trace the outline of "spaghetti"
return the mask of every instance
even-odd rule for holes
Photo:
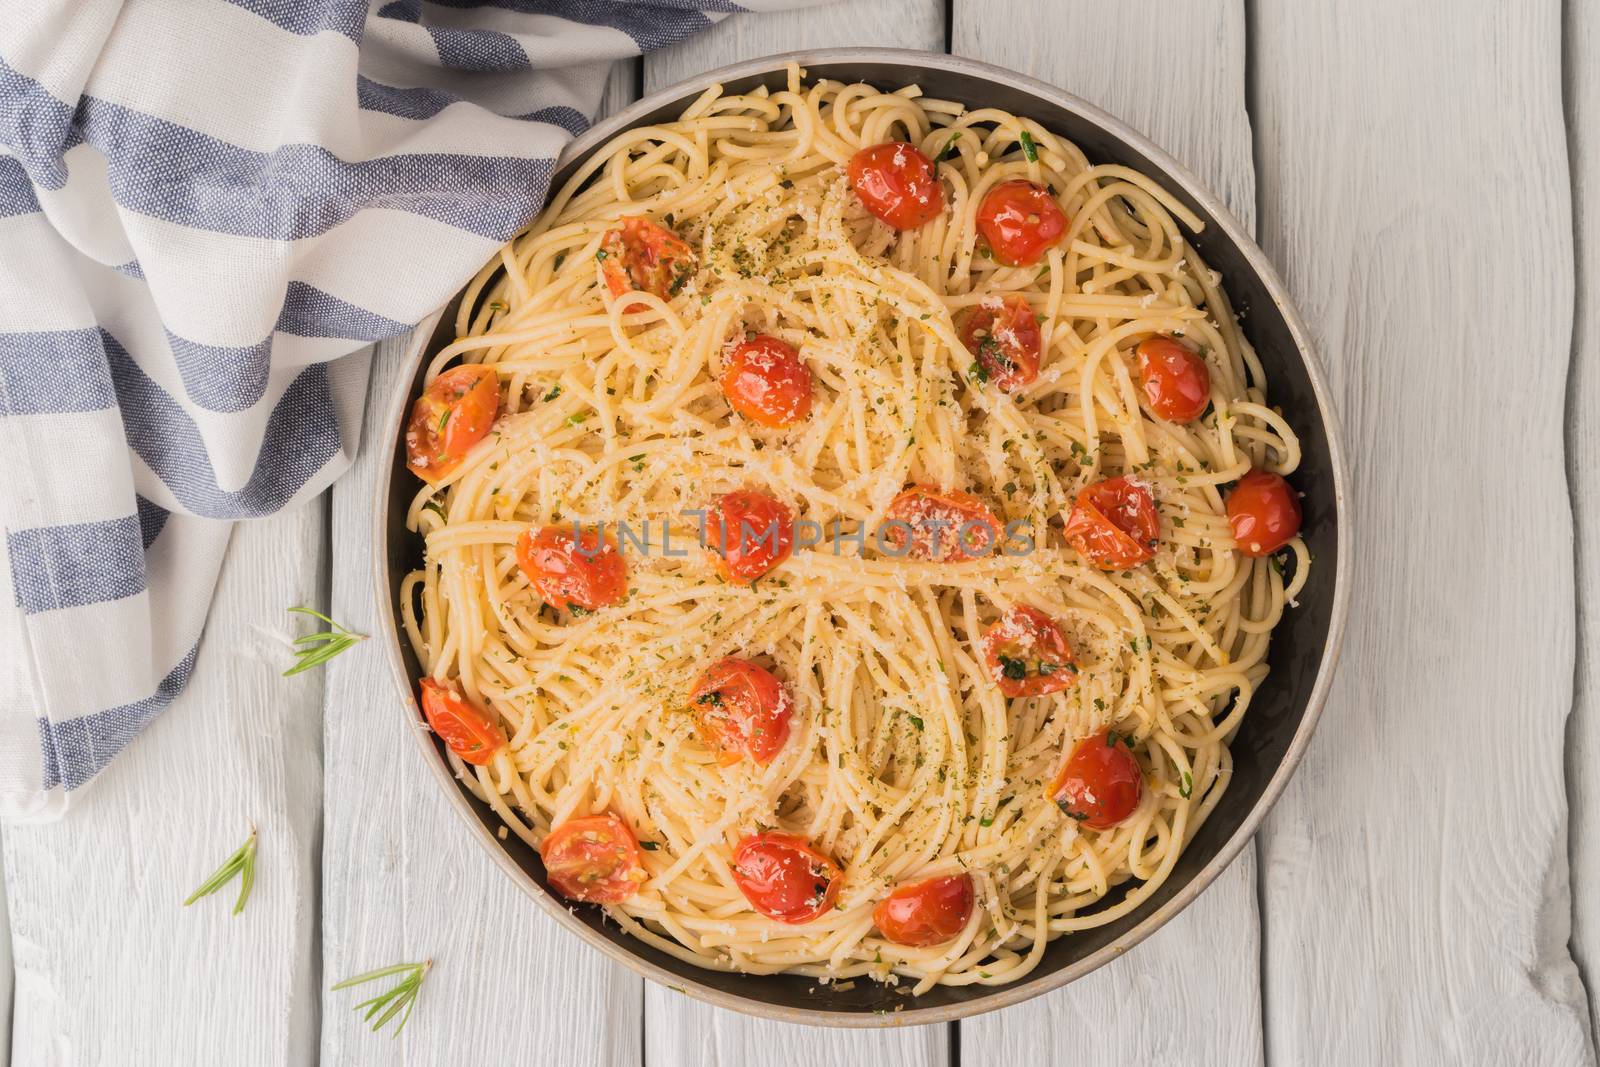
[[[1295,433],[1265,399],[1265,376],[1218,283],[1182,236],[1202,223],[1149,177],[1122,166],[1092,165],[1075,146],[1024,117],[860,85],[807,81],[793,68],[783,91],[705,92],[675,122],[630,129],[599,149],[467,289],[454,342],[434,357],[408,442],[422,485],[407,520],[426,540],[426,563],[402,582],[405,628],[428,675],[423,701],[464,782],[544,857],[555,890],[600,904],[633,936],[704,968],[910,984],[1004,984],[1028,974],[1051,939],[1124,916],[1158,888],[1230,783],[1229,744],[1265,675],[1269,636],[1309,571],[1296,500],[1281,480],[1300,459]],[[762,516],[765,544],[735,545],[714,520]],[[943,542],[919,529],[931,515],[966,526]]]

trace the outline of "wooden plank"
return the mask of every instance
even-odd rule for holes
[[[323,859],[323,1063],[390,1064],[397,1051],[387,1036],[370,1034],[352,1007],[371,993],[325,988],[342,978],[401,961],[435,961],[403,1040],[410,1058],[419,1063],[518,1062],[537,1049],[539,1061],[565,1065],[638,1063],[641,980],[560,929],[501,872],[469,832],[424,763],[379,648],[353,650],[329,664],[325,735],[327,815]],[[393,442],[379,438],[376,412],[398,380],[404,339],[379,345],[362,448],[356,467],[333,488],[333,617],[362,632],[376,631],[370,555],[371,497],[378,464],[388,464]],[[539,1005],[538,1010],[509,1010],[508,1005]],[[593,1019],[609,1020],[605,1027],[582,1024]]]
[[[128,1063],[273,1065],[312,1062],[316,1045],[316,859],[321,806],[319,747],[323,679],[314,673],[287,680],[289,606],[316,603],[325,575],[326,505],[321,498],[283,515],[238,525],[222,569],[196,668],[185,693],[80,796],[58,824],[6,826],[4,845],[16,973],[12,1036],[13,1059],[20,1064]],[[233,917],[230,889],[183,909],[181,900],[243,842],[252,821],[260,828],[257,880],[245,911]]]
[[[1252,43],[1264,245],[1284,273],[1336,383],[1350,444],[1356,537],[1346,543],[1358,579],[1342,668],[1316,742],[1262,835],[1268,1057],[1282,1063],[1575,1063],[1589,1060],[1587,1007],[1568,951],[1567,808],[1562,779],[1563,732],[1573,696],[1574,588],[1561,433],[1574,287],[1569,190],[1563,131],[1559,0],[1398,5],[1381,0],[1308,0],[1255,6]]]
[[[1576,698],[1568,738],[1567,774],[1571,812],[1572,879],[1574,908],[1573,953],[1587,985],[1593,1041],[1600,1007],[1600,799],[1600,471],[1593,461],[1600,453],[1600,295],[1594,290],[1600,282],[1600,5],[1577,3],[1564,5],[1568,149],[1572,176],[1577,262],[1573,364],[1567,401],[1567,475],[1576,520],[1578,593]]]
[[[412,1061],[422,1063],[519,1062],[535,1051],[537,1061],[570,1066],[639,1063],[642,981],[563,931],[503,875],[447,802],[416,749],[386,666],[373,648],[330,663],[326,731],[328,816],[324,852],[324,974],[323,1063],[392,1063],[397,1052],[385,1036],[368,1033],[350,1008],[365,996],[325,988],[344,977],[395,962],[431,958],[436,961],[404,1038]],[[409,338],[397,338],[377,346],[362,449],[356,466],[333,490],[334,615],[359,629],[370,630],[375,609],[371,578],[371,500],[378,464],[388,464],[393,442],[379,439],[378,411],[386,402]],[[613,112],[637,97],[637,63],[618,62],[606,87],[601,113]],[[539,1011],[508,1010],[507,1003],[543,1005]]]
[[[949,1040],[946,1026],[929,1026],[890,1031],[858,1032],[794,1026],[750,1018],[695,1002],[651,983],[646,986],[645,1058],[652,1065],[739,1065],[758,1062],[775,1067],[806,1067],[826,1063],[870,1063],[884,1067],[939,1065],[948,1062]],[[645,92],[650,92],[680,80],[726,64],[770,54],[808,48],[854,45],[892,45],[942,51],[946,34],[942,0],[866,0],[771,13],[731,17],[708,32],[645,58]]]
[[[1083,0],[1041,6],[1022,0],[956,0],[951,50],[1042,79],[1096,103],[1146,134],[1186,164],[1249,227],[1254,221],[1254,177],[1249,120],[1245,110],[1245,12],[1241,0],[1195,0],[1177,5],[1159,0],[1130,0],[1112,5]],[[1070,986],[1000,1014],[969,1020],[960,1027],[963,1058],[969,1062],[1063,1061],[1148,1063],[1175,1062],[1247,1064],[1262,1062],[1258,920],[1253,849],[1246,849],[1194,905],[1126,956]],[[1024,23],[1031,32],[1013,32]]]

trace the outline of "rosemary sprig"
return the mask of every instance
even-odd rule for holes
[[[242,911],[253,887],[258,835],[253,824],[246,841],[199,887],[182,904],[187,907],[203,897],[213,894],[233,879],[236,875],[240,875],[240,890],[231,914],[237,915]]]
[[[286,677],[297,674],[324,663],[365,639],[366,635],[352,632],[325,615],[307,607],[291,607],[289,611],[313,616],[329,624],[333,630],[308,633],[294,640],[296,664],[282,674]]]
[[[376,1032],[402,1011],[392,1037],[397,1037],[411,1014],[422,981],[432,966],[432,959],[419,963],[403,963],[375,970],[343,980],[330,988],[335,991],[398,974],[407,975],[399,983],[389,990],[356,1005],[354,1010],[367,1009],[363,1020],[371,1022],[371,1031]]]

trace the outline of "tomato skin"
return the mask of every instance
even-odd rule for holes
[[[936,562],[962,561],[989,555],[1000,545],[1003,535],[1001,524],[990,508],[977,496],[958,490],[941,490],[929,485],[912,485],[895,497],[886,511],[882,538],[892,555]],[[909,542],[906,529],[896,523],[911,527]]]
[[[583,529],[576,539],[570,527],[547,526],[525,530],[516,543],[517,564],[545,602],[558,609],[593,611],[621,601],[626,593],[627,573],[626,564],[613,539],[592,528]]]
[[[960,339],[990,379],[1003,391],[1012,391],[1030,383],[1038,377],[1043,345],[1040,325],[1026,297],[1014,295],[1001,301],[990,297],[968,312],[960,325]]]
[[[620,224],[603,234],[600,251],[602,275],[612,295],[616,297],[633,290],[650,293],[664,300],[673,298],[697,269],[697,258],[693,250],[671,230],[641,216],[625,216],[619,220]],[[635,302],[626,311],[643,306]]]
[[[776,428],[802,421],[809,415],[813,397],[812,378],[796,349],[776,337],[761,335],[745,340],[731,351],[720,379],[721,388],[730,406],[741,415],[762,425]]]
[[[984,659],[997,688],[1006,697],[1032,697],[1062,691],[1072,686],[1077,679],[1073,653],[1061,629],[1049,615],[1028,605],[1016,605],[985,633],[982,639]]]
[[[788,740],[793,705],[786,686],[765,668],[749,660],[730,657],[717,662],[701,674],[690,694],[690,707],[706,740],[722,753],[721,762],[727,766],[745,757],[760,765],[769,764]]]
[[[855,153],[848,165],[849,180],[857,196],[872,215],[897,230],[916,229],[938,217],[944,211],[944,193],[932,162],[915,147],[902,141],[867,146]]]
[[[1302,513],[1298,495],[1282,476],[1268,471],[1256,469],[1245,474],[1230,493],[1226,505],[1228,520],[1239,551],[1247,557],[1258,558],[1272,554],[1289,542],[1299,533],[1302,523]]]
[[[441,683],[430,677],[419,681],[422,692],[421,705],[430,728],[445,742],[448,748],[465,762],[475,765],[487,765],[507,743],[503,730],[483,711],[466,699],[453,685]]]
[[[451,369],[437,376],[415,402],[405,435],[408,469],[424,481],[434,484],[454,471],[472,448],[487,435],[497,416],[500,398],[496,373],[492,367],[467,363]]]
[[[874,924],[888,941],[908,947],[926,947],[946,942],[957,936],[966,926],[974,906],[974,888],[970,874],[964,874],[932,877],[899,886],[873,909]]]
[[[613,813],[573,818],[554,828],[541,844],[540,851],[550,887],[568,899],[596,903],[618,903],[631,898],[648,876],[643,867],[636,836],[627,823]]]
[[[978,208],[976,226],[979,233],[987,242],[996,260],[1004,265],[1016,267],[1033,266],[1040,262],[1046,251],[1063,241],[1069,227],[1068,219],[1047,187],[1022,179],[1014,179],[997,184],[986,193]]]
[[[1123,738],[1102,730],[1077,742],[1051,788],[1051,796],[1064,813],[1091,829],[1106,830],[1122,822],[1137,808],[1143,793],[1144,775],[1131,749]]]
[[[1159,540],[1159,519],[1150,491],[1125,475],[1090,485],[1080,492],[1064,528],[1066,539],[1091,563],[1105,570],[1129,569],[1152,559]]]
[[[816,850],[804,838],[781,832],[763,832],[746,837],[735,850],[732,863],[733,874],[739,889],[757,912],[780,922],[798,924],[811,921],[831,908],[838,893],[841,870],[834,861]]]
[[[1173,423],[1186,423],[1201,417],[1210,401],[1210,375],[1205,359],[1188,347],[1170,336],[1157,336],[1142,341],[1136,349],[1143,388],[1148,405],[1158,417]]]
[[[770,495],[757,490],[738,490],[717,498],[706,511],[706,539],[716,565],[725,580],[738,584],[751,584],[772,571],[792,554],[794,519],[789,507]]]

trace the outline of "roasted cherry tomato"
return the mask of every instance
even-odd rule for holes
[[[1104,830],[1116,825],[1128,817],[1139,804],[1144,785],[1143,774],[1131,749],[1120,735],[1104,730],[1078,741],[1050,790],[1051,796],[1064,813],[1091,829]]]
[[[891,942],[910,947],[925,947],[949,941],[960,933],[968,921],[974,906],[974,889],[970,875],[964,874],[933,877],[899,886],[874,908],[873,919],[879,931]]]
[[[572,818],[553,829],[539,848],[551,887],[568,899],[599,903],[616,903],[630,899],[648,876],[642,865],[636,836],[626,822],[614,814],[608,812],[598,815]]]
[[[984,197],[979,206],[976,221],[977,231],[987,242],[996,260],[1008,266],[1031,266],[1040,262],[1046,251],[1063,240],[1069,227],[1068,219],[1049,190],[1041,185],[1021,178],[996,184]]]
[[[558,525],[526,530],[515,544],[518,565],[545,602],[558,609],[576,608],[591,611],[619,602],[625,596],[627,579],[626,564],[612,538],[604,538],[594,529],[584,529],[576,539],[572,529]]]
[[[1159,520],[1153,499],[1147,488],[1125,476],[1093,484],[1080,491],[1063,531],[1067,539],[1089,562],[1103,569],[1111,570],[1131,568],[1152,559],[1159,540]]]
[[[738,887],[756,911],[780,922],[795,924],[807,922],[826,912],[832,905],[838,893],[841,870],[834,861],[816,850],[804,838],[780,832],[765,832],[746,837],[734,851],[732,869]]]
[[[1203,358],[1187,346],[1170,336],[1157,336],[1146,339],[1138,345],[1136,351],[1143,388],[1149,406],[1158,417],[1174,423],[1186,423],[1200,417],[1209,403],[1210,377],[1208,368]]]
[[[855,192],[870,213],[897,230],[915,229],[938,217],[944,209],[944,195],[932,162],[916,148],[904,142],[892,142],[868,146],[855,153],[848,166],[849,180]]]
[[[737,345],[729,354],[719,382],[730,407],[745,417],[768,427],[783,427],[806,419],[812,404],[812,378],[795,348],[775,337],[761,335]]]
[[[1280,475],[1262,470],[1251,470],[1242,477],[1229,495],[1226,504],[1228,520],[1239,551],[1247,557],[1261,557],[1273,553],[1293,539],[1301,529],[1302,513],[1298,495]]]
[[[613,297],[634,290],[653,294],[665,300],[675,296],[697,269],[697,259],[692,249],[672,231],[646,218],[634,216],[621,218],[619,227],[608,230],[603,236],[599,252],[602,274]]]
[[[469,701],[453,686],[425,677],[420,683],[422,694],[421,704],[430,728],[445,742],[449,749],[467,763],[481,766],[489,763],[495,754],[506,745],[506,738],[501,728],[483,711]]]
[[[981,380],[993,380],[1001,390],[1011,391],[1028,384],[1037,378],[1041,362],[1042,340],[1039,322],[1025,296],[1014,295],[1004,299],[989,297],[965,314],[960,330],[960,338],[967,350],[976,357]]]
[[[787,689],[779,679],[759,665],[748,660],[730,657],[716,663],[701,675],[690,694],[690,705],[704,738],[721,753],[720,762],[727,766],[745,756],[760,765],[768,764],[782,748],[789,736],[792,704]]]
[[[1046,613],[1027,605],[1018,605],[1007,612],[983,635],[982,644],[985,661],[998,689],[1006,697],[1031,697],[1062,691],[1076,683],[1076,671],[1073,654],[1061,629]]]
[[[937,562],[959,561],[989,555],[1000,545],[1003,535],[1001,524],[991,509],[975,496],[958,490],[943,491],[927,485],[912,485],[897,495],[887,509],[882,539],[890,554]]]
[[[499,402],[497,376],[492,367],[470,364],[455,367],[437,376],[415,403],[405,436],[409,469],[425,482],[436,482],[455,470],[471,448],[487,435],[496,418]]]
[[[706,537],[719,571],[730,583],[751,584],[769,573],[792,554],[794,520],[790,509],[776,498],[758,490],[740,490],[718,497],[706,511]]]

